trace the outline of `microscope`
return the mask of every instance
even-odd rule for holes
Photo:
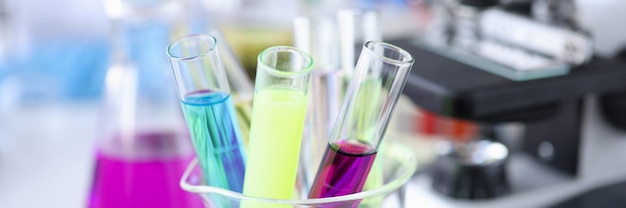
[[[432,10],[447,14],[433,17],[437,25],[430,25],[429,32],[416,37],[399,38],[389,41],[406,49],[415,57],[415,66],[403,92],[422,110],[443,117],[476,123],[480,129],[473,139],[444,144],[427,173],[415,177],[417,196],[424,207],[593,207],[580,205],[614,205],[626,202],[618,197],[619,188],[601,189],[604,187],[626,182],[626,165],[619,164],[626,156],[626,63],[618,58],[599,57],[593,53],[592,33],[583,30],[576,25],[574,1],[537,0],[533,1],[446,0]],[[507,141],[499,130],[511,124],[522,126],[517,142]],[[598,194],[594,191],[609,190],[610,194]],[[622,188],[626,194],[626,184]]]

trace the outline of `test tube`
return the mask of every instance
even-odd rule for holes
[[[339,47],[340,45],[341,68],[345,71],[346,80],[350,80],[355,70],[356,54],[360,53],[357,47],[368,41],[382,41],[382,35],[379,28],[378,14],[375,10],[353,9],[342,9],[337,12],[337,16],[340,42]]]
[[[337,11],[338,29],[339,27],[341,67],[344,72],[344,86],[347,86],[352,78],[355,70],[356,56],[361,52],[358,47],[369,41],[382,41],[382,34],[379,27],[379,16],[377,10],[365,9],[350,8]],[[370,189],[374,189],[383,185],[383,160],[379,159],[370,170],[368,178],[365,184],[365,188]],[[383,206],[377,202],[382,202],[382,198],[372,198],[363,203],[369,203],[373,207]]]
[[[363,47],[356,66],[355,73],[351,81],[338,118],[335,123],[323,158],[314,182],[309,194],[309,198],[320,198],[346,195],[362,191],[364,184],[376,157],[381,142],[387,128],[393,110],[405,84],[413,63],[413,58],[408,52],[394,45],[378,41],[368,41]]]
[[[310,55],[296,48],[284,46],[275,46],[267,49],[259,54],[257,68],[249,146],[249,154],[244,183],[244,194],[249,196],[279,199],[291,199],[294,195],[297,171],[309,92],[310,78],[313,61]],[[245,201],[241,207],[265,207],[259,204]],[[270,207],[276,206],[264,205]]]
[[[309,190],[310,186],[313,181],[315,175],[324,150],[328,142],[328,137],[333,124],[339,112],[343,94],[343,70],[340,70],[338,54],[339,50],[336,23],[330,16],[318,15],[320,16],[306,16],[296,17],[293,22],[294,32],[294,46],[309,53],[315,62],[311,74],[311,84],[308,108],[306,119],[305,133],[303,137],[303,144],[301,160],[302,181],[304,190]]]
[[[184,115],[203,174],[207,185],[226,189],[238,192],[242,192],[245,169],[245,160],[240,131],[226,75],[219,56],[217,38],[208,34],[192,34],[184,37],[168,45],[167,51],[177,86],[177,90]],[[222,203],[222,207],[227,205]]]

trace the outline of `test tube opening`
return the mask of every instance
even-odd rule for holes
[[[262,69],[268,73],[278,77],[293,77],[307,75],[311,70],[313,65],[313,61],[311,57],[306,53],[296,48],[284,46],[278,46],[276,47],[271,47],[267,49],[260,54],[258,58],[258,63],[262,65]]]
[[[191,34],[178,39],[169,45],[166,52],[169,57],[171,66],[177,83],[178,95],[182,99],[187,95],[191,93],[206,90],[218,92],[230,93],[230,89],[222,63],[219,54],[217,39],[211,34]]]
[[[380,58],[384,61],[388,63],[399,65],[411,65],[413,62],[413,58],[408,52],[401,48],[391,44],[379,41],[369,41],[365,43],[364,48],[371,54]]]
[[[194,35],[189,35],[178,40],[169,45],[167,49],[167,53],[170,58],[174,60],[188,61],[192,61],[203,57],[210,53],[211,51],[216,50],[217,41],[215,37],[207,34],[192,34]]]

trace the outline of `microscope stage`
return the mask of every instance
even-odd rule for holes
[[[415,62],[403,93],[409,96],[413,102],[422,108],[441,115],[482,122],[524,121],[552,116],[558,110],[562,100],[572,98],[578,98],[586,94],[613,91],[626,88],[626,64],[618,60],[595,58],[588,64],[572,69],[568,74],[559,76],[523,81],[514,81],[471,66],[450,58],[433,53],[417,45],[413,38],[400,38],[388,41],[403,48],[413,55]]]

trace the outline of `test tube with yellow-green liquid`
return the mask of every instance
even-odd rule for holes
[[[244,181],[243,193],[249,196],[276,199],[291,199],[295,193],[295,185],[306,111],[307,107],[311,72],[313,61],[310,55],[296,48],[284,46],[277,46],[266,49],[258,56],[258,60],[249,140],[248,159]],[[280,207],[281,206],[244,201],[241,206],[247,208]]]

